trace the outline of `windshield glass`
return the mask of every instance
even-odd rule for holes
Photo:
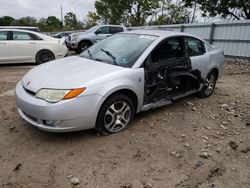
[[[112,64],[125,67],[132,67],[136,61],[144,51],[157,37],[158,36],[134,34],[122,33],[121,34],[117,34],[110,37],[94,45],[80,55],[82,57],[99,61],[106,63]]]
[[[92,27],[85,31],[86,32],[91,32],[89,33],[95,32],[98,27],[99,26],[95,26],[93,27]]]

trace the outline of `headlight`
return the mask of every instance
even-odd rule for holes
[[[78,39],[80,35],[76,34],[74,35],[72,35],[71,38],[72,41],[77,41],[77,39]]]
[[[53,103],[59,102],[59,101],[67,99],[71,99],[78,96],[79,95],[87,88],[79,88],[77,89],[68,90],[56,89],[41,89],[36,93],[35,97],[38,98],[42,99],[48,102]]]

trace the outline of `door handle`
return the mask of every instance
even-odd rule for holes
[[[6,45],[8,43],[2,42],[0,42],[0,44]]]
[[[36,44],[36,42],[29,42],[29,44]]]

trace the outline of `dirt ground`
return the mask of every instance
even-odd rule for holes
[[[137,115],[129,128],[121,133],[103,137],[98,135],[94,130],[63,134],[55,134],[43,132],[37,129],[20,119],[16,109],[13,93],[15,85],[32,66],[0,66],[0,165],[0,186],[6,188],[14,187],[33,188],[47,187],[58,188],[76,187],[91,188],[157,188],[183,188],[250,188],[250,79],[250,65],[243,65],[233,62],[227,62],[224,76],[218,81],[214,95],[206,99],[200,99],[193,96],[180,100],[171,105]]]

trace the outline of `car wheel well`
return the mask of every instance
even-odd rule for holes
[[[122,89],[117,91],[116,91],[107,97],[107,98],[103,103],[107,100],[115,95],[121,94],[125,95],[130,98],[133,102],[135,109],[136,110],[137,110],[138,102],[138,98],[136,94],[132,90],[128,89]]]
[[[93,45],[93,43],[89,40],[82,40],[78,43],[80,44],[83,43],[87,43],[91,45]]]
[[[218,78],[219,74],[219,70],[217,68],[213,68],[210,72],[211,73],[212,72],[216,74],[216,78]]]

